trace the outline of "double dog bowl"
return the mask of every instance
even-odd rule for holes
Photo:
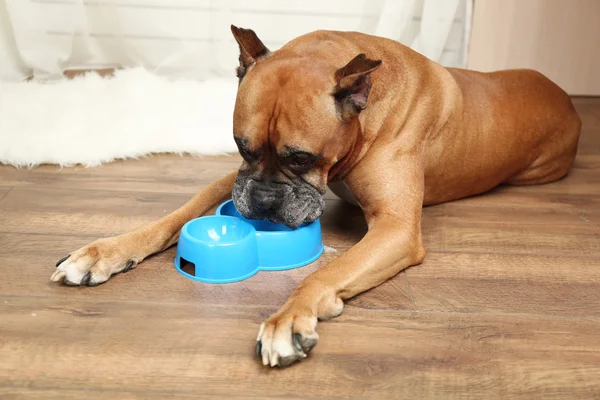
[[[177,252],[174,262],[177,271],[189,279],[209,283],[229,283],[247,279],[261,270],[288,270],[306,265],[320,258],[324,248],[320,221],[318,220],[295,229],[290,228],[284,225],[262,220],[252,220],[244,218],[235,207],[231,199],[218,206],[214,216],[205,216],[191,220],[182,227],[177,247]]]

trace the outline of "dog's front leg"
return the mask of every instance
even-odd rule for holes
[[[380,165],[393,165],[393,170],[383,171],[379,168],[361,168],[351,185],[365,213],[369,227],[368,232],[360,242],[338,258],[306,278],[277,312],[261,325],[257,340],[256,350],[264,365],[285,366],[303,358],[316,345],[318,337],[316,330],[317,321],[331,318],[341,314],[344,301],[383,282],[409,266],[419,264],[425,256],[421,232],[421,215],[423,196],[423,175],[418,157],[407,157],[401,163]]]
[[[99,239],[80,249],[73,252],[58,262],[55,271],[51,277],[51,281],[62,281],[69,285],[83,285],[94,286],[105,282],[113,275],[120,272],[125,272],[136,267],[140,262],[148,256],[166,249],[177,242],[181,228],[186,222],[207,212],[213,207],[230,197],[237,172],[230,174],[223,178],[214,182],[203,189],[184,205],[170,214],[156,221],[129,232],[117,236]]]

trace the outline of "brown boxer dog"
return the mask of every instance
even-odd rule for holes
[[[361,206],[368,223],[368,234],[350,250],[305,279],[279,310],[260,326],[256,351],[264,365],[285,366],[305,357],[317,342],[316,322],[340,315],[344,301],[389,279],[408,266],[419,264],[426,255],[421,232],[421,207],[483,193],[501,184],[526,185],[555,181],[567,175],[576,155],[581,122],[567,94],[542,74],[529,70],[511,70],[487,73],[443,67],[395,41],[354,32],[317,31],[300,37],[271,53],[252,31],[231,26],[240,49],[238,73],[239,85],[234,114],[234,137],[244,160],[239,170],[211,184],[175,212],[151,224],[119,236],[98,240],[62,259],[51,279],[71,285],[99,285],[116,273],[132,269],[145,258],[174,244],[184,223],[201,215],[232,195],[236,207],[248,218],[262,218],[296,227],[319,218],[324,208],[323,196],[328,184],[341,196]]]

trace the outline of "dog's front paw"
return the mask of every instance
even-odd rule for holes
[[[82,285],[95,286],[105,282],[113,275],[120,272],[126,272],[136,267],[138,261],[124,254],[122,249],[128,247],[123,245],[122,241],[126,239],[122,237],[114,237],[97,240],[86,246],[70,254],[58,261],[56,265],[56,271],[51,275],[51,280],[56,282],[61,281],[66,285],[77,286]]]
[[[257,356],[262,359],[263,365],[285,367],[294,363],[307,357],[307,355],[316,345],[319,337],[316,331],[317,317],[308,312],[299,312],[296,310],[289,309],[277,313],[261,324],[257,338],[256,351]]]

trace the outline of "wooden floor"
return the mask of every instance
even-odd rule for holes
[[[183,397],[216,398],[376,398],[447,399],[456,398],[501,399],[600,398],[600,99],[574,99],[585,125],[577,161],[571,174],[561,182],[535,187],[503,187],[487,195],[428,208],[423,211],[423,229],[428,255],[423,264],[412,268],[350,302],[341,317],[319,325],[320,342],[307,360],[288,369],[266,369],[253,356],[257,328],[304,277],[334,257],[327,254],[311,266],[287,272],[263,272],[246,281],[227,285],[211,285],[192,282],[179,275],[173,268],[174,248],[145,261],[137,269],[96,288],[66,287],[49,281],[57,259],[96,238],[122,233],[174,210],[202,186],[237,167],[238,157],[194,158],[162,155],[86,169],[46,166],[24,171],[0,165],[0,398],[106,398],[110,399]],[[360,211],[328,195],[326,214],[322,217],[325,243],[343,252],[359,240],[367,229]]]

